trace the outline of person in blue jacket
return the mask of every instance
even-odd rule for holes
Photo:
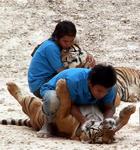
[[[56,94],[55,90],[57,81],[60,79],[65,79],[70,95],[71,100],[74,105],[71,106],[73,106],[71,112],[74,117],[82,124],[84,123],[86,119],[81,113],[78,107],[78,106],[83,105],[97,105],[103,113],[105,118],[110,117],[112,117],[115,111],[115,105],[114,105],[117,92],[115,86],[117,78],[116,77],[116,73],[115,69],[111,66],[110,65],[106,66],[106,65],[99,64],[94,66],[94,68],[90,69],[82,68],[78,68],[68,69],[61,72],[55,76],[41,87],[40,92],[40,93],[43,98],[43,111],[47,116],[47,124],[44,125],[39,133],[43,133],[45,131],[47,135],[49,136],[50,134],[49,130],[49,126],[52,121],[59,106],[59,100]],[[45,130],[44,129],[45,126]]]
[[[62,21],[57,24],[53,33],[50,39],[46,40],[38,47],[33,56],[28,70],[28,82],[30,90],[34,95],[41,98],[40,91],[41,86],[48,81],[55,75],[61,71],[65,69],[61,60],[61,52],[62,48],[63,48],[67,49],[68,48],[72,45],[76,35],[76,28],[75,26],[72,22],[68,21]]]

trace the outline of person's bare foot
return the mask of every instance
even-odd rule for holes
[[[51,130],[51,124],[45,123],[42,127],[37,133],[37,137],[43,138],[47,138],[52,137]]]
[[[45,130],[41,130],[37,132],[37,137],[42,138],[48,138],[53,136],[51,135],[50,132],[49,133],[47,129],[43,129]]]

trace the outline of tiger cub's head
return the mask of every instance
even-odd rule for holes
[[[81,48],[76,44],[74,44],[71,48],[67,50],[65,49],[63,49],[61,53],[62,59],[62,61],[64,65],[64,67],[69,68],[75,68],[80,66],[85,67],[86,67],[86,64],[87,52],[83,51],[81,51]]]
[[[115,133],[114,134],[113,129],[115,129],[116,125],[116,121],[112,118],[108,118],[103,121],[97,121],[93,119],[91,119],[87,121],[83,124],[81,128],[82,132],[81,136],[80,138],[82,142],[91,143],[91,144],[96,143],[106,143],[108,144],[113,142],[114,141],[114,137]]]

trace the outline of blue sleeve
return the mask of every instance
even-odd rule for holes
[[[50,45],[49,47],[48,45],[46,52],[45,50],[47,58],[49,63],[50,63],[50,65],[53,69],[57,71],[59,69],[64,66],[63,65],[61,58],[61,54],[59,48],[58,48],[54,46]]]
[[[67,86],[70,93],[70,95],[72,102],[74,102],[75,103],[77,98],[77,94],[76,89],[77,91],[76,85],[77,84],[73,81],[69,79],[65,82],[67,82]]]
[[[114,88],[111,88],[111,91],[110,89],[108,93],[103,99],[103,101],[104,105],[113,104],[116,97],[117,92],[116,87],[112,87]]]

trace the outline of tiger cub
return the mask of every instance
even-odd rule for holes
[[[126,125],[130,117],[135,111],[136,107],[132,105],[129,105],[123,109],[120,113],[119,117],[116,121],[114,118],[107,119],[103,121],[103,114],[102,116],[100,111],[93,108],[92,107],[94,106],[88,106],[87,112],[85,112],[86,110],[80,108],[82,113],[87,116],[89,120],[85,122],[81,127],[79,123],[71,114],[65,112],[71,112],[65,109],[69,109],[66,104],[65,106],[64,104],[64,99],[67,100],[66,96],[68,91],[67,90],[65,81],[63,81],[59,80],[57,84],[57,88],[56,90],[57,94],[60,99],[61,104],[56,116],[55,121],[56,121],[56,125],[58,128],[58,133],[61,132],[65,133],[69,136],[66,137],[72,138],[71,139],[83,141],[89,143],[112,143],[114,138],[115,133],[119,130],[125,125]],[[29,117],[28,124],[24,124],[24,120],[22,124],[31,127],[36,130],[40,130],[43,124],[45,119],[44,115],[42,111],[42,103],[40,99],[29,96],[24,97],[21,92],[18,86],[14,83],[11,82],[7,84],[8,90],[13,97],[17,100],[22,107],[23,112]],[[96,112],[91,112],[90,110],[94,110]],[[5,120],[6,124],[10,123]],[[59,92],[63,89],[64,92]],[[3,122],[2,120],[0,123],[2,124]],[[20,126],[22,122],[21,121]],[[18,122],[17,125],[19,125]]]

